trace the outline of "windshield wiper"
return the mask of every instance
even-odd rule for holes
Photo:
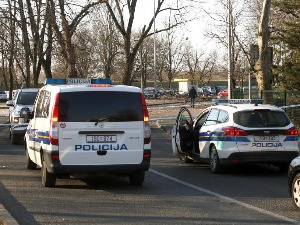
[[[109,122],[110,120],[110,118],[100,118],[96,119],[91,119],[90,122],[96,122],[95,125],[95,126],[100,122]]]

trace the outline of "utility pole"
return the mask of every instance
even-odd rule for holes
[[[156,18],[155,13],[156,12],[155,5],[155,0],[153,0],[154,2],[154,7],[153,22],[154,31],[153,33],[154,45],[153,43],[154,49],[154,56],[153,60],[154,60],[153,64],[154,68],[153,71],[154,69],[154,82],[155,98],[156,96],[156,29],[155,22]]]
[[[233,34],[232,27],[232,7],[231,0],[227,0],[228,14],[228,99],[230,99],[232,98],[231,94],[232,84],[231,86],[232,74],[233,69],[232,66],[233,66],[232,61],[232,32]]]

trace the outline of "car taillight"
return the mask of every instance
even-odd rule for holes
[[[54,104],[52,111],[50,123],[50,129],[49,133],[50,143],[53,145],[58,145],[58,138],[59,136],[58,131],[59,113],[59,94],[56,94]]]
[[[151,141],[151,130],[149,122],[150,121],[145,99],[143,94],[141,92],[140,96],[141,94],[142,105],[142,109],[144,124],[144,144],[149,144]]]
[[[290,128],[284,132],[284,135],[291,136],[298,136],[299,132],[297,128],[294,126]]]
[[[230,126],[228,127],[223,127],[222,130],[225,134],[225,136],[248,136],[247,132],[244,130],[236,127]]]

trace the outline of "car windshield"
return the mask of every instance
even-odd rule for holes
[[[290,120],[289,119],[284,112],[280,111],[262,110],[252,110],[250,111],[241,111],[234,113],[233,118],[235,123],[247,127],[284,127],[290,124]]]
[[[16,104],[27,105],[33,105],[38,92],[21,92],[18,97]]]

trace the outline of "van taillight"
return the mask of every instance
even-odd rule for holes
[[[59,94],[56,94],[54,104],[52,111],[50,125],[50,130],[49,134],[50,142],[52,145],[58,145],[58,138],[59,136],[58,131],[59,113]]]
[[[149,122],[150,121],[145,99],[143,94],[141,92],[140,96],[141,94],[142,105],[142,109],[144,124],[144,144],[149,144],[151,141],[151,130]]]
[[[291,136],[298,136],[299,132],[297,128],[294,126],[290,128],[284,132],[284,135]]]
[[[230,126],[228,127],[223,127],[222,130],[225,134],[225,136],[248,136],[247,132],[244,130],[236,127]]]

